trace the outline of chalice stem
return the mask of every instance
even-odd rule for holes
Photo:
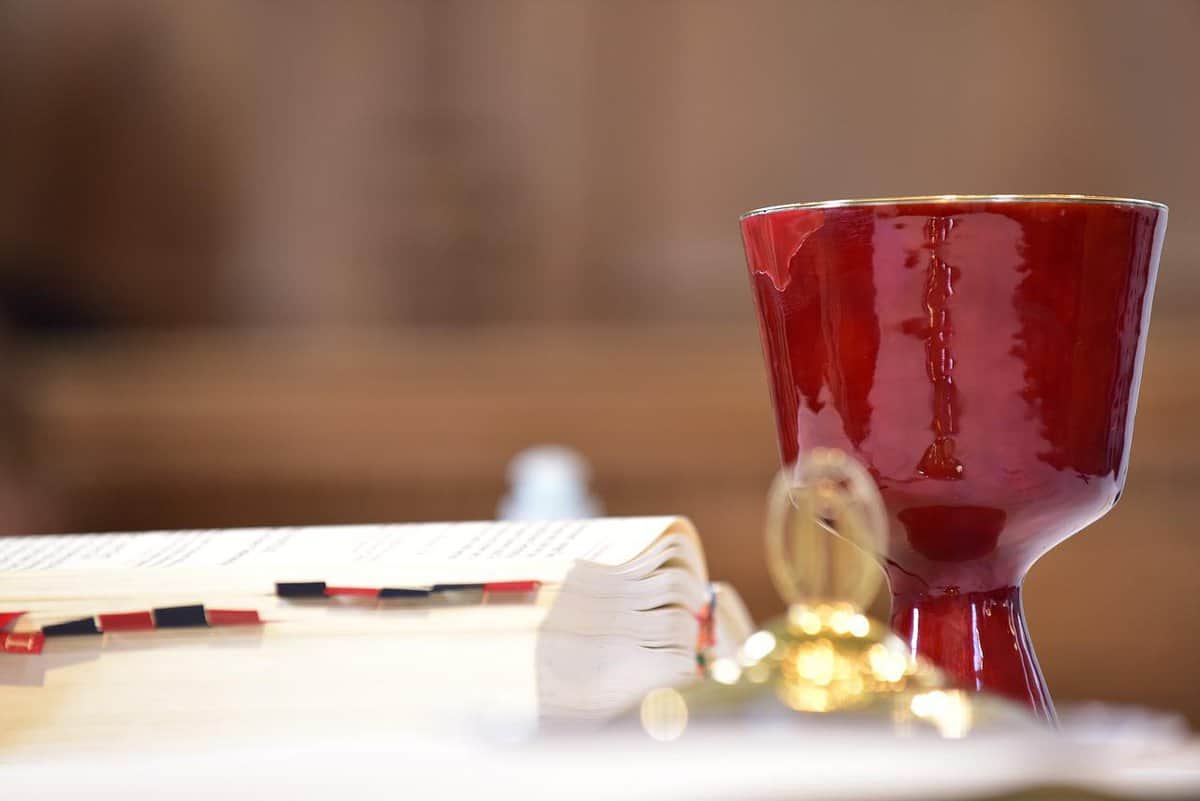
[[[942,668],[956,685],[964,689],[990,691],[1028,704],[1036,716],[1051,723],[1056,721],[1053,705],[1032,647],[1022,609],[1021,590],[1018,585],[981,591],[939,594],[901,593],[893,596],[891,623],[893,629],[908,645],[912,653],[925,658]]]

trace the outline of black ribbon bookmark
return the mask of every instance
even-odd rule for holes
[[[208,622],[205,609],[202,605],[188,605],[184,606],[153,609],[153,615],[156,628],[208,627]]]
[[[302,598],[325,597],[326,582],[276,582],[276,596],[283,598]]]
[[[44,626],[40,632],[46,637],[84,635],[98,635],[102,633],[94,617],[88,617],[72,621]]]
[[[431,592],[427,589],[397,588],[381,588],[378,594],[379,599],[421,599],[428,598]]]

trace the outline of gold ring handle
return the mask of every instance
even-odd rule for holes
[[[792,467],[777,474],[769,496],[766,543],[769,572],[778,591],[787,604],[833,600],[851,603],[859,609],[868,607],[882,585],[882,573],[874,559],[882,553],[886,540],[887,519],[881,497],[871,476],[855,459],[837,449],[815,448]]]

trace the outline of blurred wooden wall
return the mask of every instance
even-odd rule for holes
[[[596,465],[596,488],[612,513],[688,512],[703,528],[717,575],[734,579],[760,615],[778,610],[761,564],[762,499],[776,455],[735,217],[753,206],[808,199],[950,192],[1072,192],[1149,197],[1172,206],[1128,490],[1119,509],[1035,567],[1027,597],[1045,670],[1059,697],[1131,701],[1182,709],[1200,724],[1196,514],[1200,323],[1200,103],[1200,2],[832,2],[551,0],[294,3],[9,0],[0,7],[0,308],[4,324],[0,520],[11,531],[488,517],[502,491],[504,462],[524,445],[551,440],[579,447]]]
[[[484,324],[510,322],[749,320],[735,219],[749,207],[807,199],[958,192],[1071,192],[1149,197],[1172,205],[1172,220],[1161,283],[1160,312],[1189,315],[1200,299],[1200,222],[1197,79],[1200,74],[1200,4],[1189,2],[869,2],[448,0],[290,3],[9,0],[0,11],[0,174],[0,258],[56,263],[60,287],[112,322],[334,325],[384,323]]]

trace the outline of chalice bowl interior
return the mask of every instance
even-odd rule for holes
[[[1021,582],[1031,564],[1049,549],[1103,515],[1118,500],[1125,480],[1154,283],[1167,220],[1166,206],[1146,201],[1078,196],[929,196],[925,197],[809,203],[761,209],[744,215],[741,224],[785,468],[816,447],[836,448],[856,458],[875,480],[887,511],[888,531],[878,554],[892,590],[892,626],[912,650],[942,668],[961,688],[994,692],[1028,703],[1037,715],[1054,720],[1052,704],[1032,649],[1021,609]]]

